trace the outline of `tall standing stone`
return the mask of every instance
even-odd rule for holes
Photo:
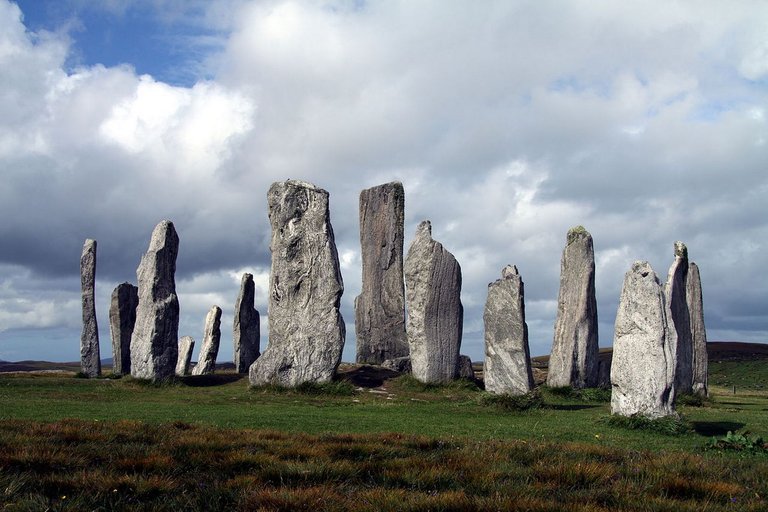
[[[483,317],[485,329],[485,356],[483,373],[486,391],[497,394],[521,395],[530,392],[534,386],[528,339],[528,329],[525,321],[524,284],[516,267],[509,265],[502,270],[502,278],[488,285],[488,294]]]
[[[82,315],[83,323],[80,348],[81,358],[81,372],[90,377],[101,376],[99,337],[95,307],[95,288],[96,254],[97,244],[95,240],[87,239],[84,243],[80,263],[82,301]]]
[[[547,384],[552,387],[570,386],[574,388],[595,387],[598,383],[598,324],[595,288],[595,268],[593,240],[590,234],[581,225],[568,230],[567,243],[562,255],[557,317],[554,330],[554,336],[548,371]]]
[[[692,389],[694,393],[704,396],[708,396],[708,361],[706,329],[704,322],[702,291],[699,269],[692,261],[689,265],[689,271],[686,283],[686,295],[690,317],[691,335],[693,350],[693,358],[692,362],[693,372]]]
[[[260,316],[255,307],[255,286],[252,273],[244,273],[241,279],[240,291],[235,304],[233,332],[234,354],[234,360],[235,368],[238,373],[247,373],[251,365],[260,355]]]
[[[667,307],[662,286],[650,265],[644,261],[634,263],[631,269],[626,273],[616,318],[611,373],[611,413],[625,416],[640,415],[652,418],[674,415],[675,384],[675,371],[674,350],[667,326]]]
[[[690,314],[688,308],[687,285],[689,266],[687,247],[680,241],[674,243],[674,261],[669,270],[665,291],[670,337],[676,362],[675,385],[677,394],[692,392],[693,374],[693,346],[691,336]]]
[[[117,286],[112,292],[109,312],[113,359],[113,375],[126,375],[130,374],[131,365],[130,350],[131,339],[136,319],[136,311],[138,304],[138,288],[130,283],[126,282]]]
[[[463,309],[460,298],[462,280],[460,267],[454,256],[431,237],[431,223],[427,220],[419,224],[405,262],[406,296],[408,311],[407,333],[413,376],[421,382],[430,383],[444,383],[455,379],[463,328]]]
[[[383,361],[409,355],[405,329],[403,265],[404,215],[405,198],[403,186],[398,181],[363,190],[360,195],[359,205],[362,266],[362,293],[355,298],[356,358],[357,363],[381,364]]]
[[[179,340],[178,349],[178,358],[175,370],[175,376],[186,376],[190,374],[190,368],[192,355],[195,343],[194,339],[189,336],[184,336]]]
[[[214,372],[220,344],[221,331],[220,327],[222,311],[219,306],[214,305],[206,316],[203,341],[197,365],[192,369],[192,375],[208,375]]]
[[[178,339],[179,305],[175,287],[175,274],[179,243],[179,239],[172,222],[165,219],[154,228],[147,253],[144,254],[137,270],[138,290],[139,297],[135,327],[131,340],[131,376],[141,379],[166,380],[173,377],[178,355]]]
[[[293,387],[305,382],[327,382],[331,380],[340,362],[345,338],[345,325],[339,309],[341,297],[344,289],[330,217],[328,192],[309,183],[295,180],[273,183],[268,192],[269,217],[272,230],[270,247],[272,254],[269,301],[269,342],[267,348],[249,369],[249,379],[252,386],[270,383]]]

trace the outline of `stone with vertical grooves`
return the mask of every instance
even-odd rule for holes
[[[547,380],[547,384],[552,387],[570,386],[575,388],[596,387],[598,382],[598,324],[595,288],[595,268],[593,242],[591,235],[580,225],[569,230],[566,245],[562,254],[558,308]]]
[[[362,292],[355,298],[356,363],[380,364],[385,360],[408,356],[408,345],[405,331],[403,265],[404,216],[405,197],[403,186],[397,181],[363,190],[360,194],[359,207],[362,268]]]
[[[244,273],[241,279],[240,291],[235,304],[233,328],[234,359],[235,369],[238,373],[247,373],[251,365],[260,355],[260,316],[255,307],[255,286],[252,273]]]
[[[192,375],[208,375],[214,373],[217,358],[220,345],[221,331],[220,327],[222,311],[219,306],[214,305],[207,314],[205,322],[203,340],[197,364],[192,371]]]
[[[134,329],[136,318],[136,311],[138,304],[138,288],[130,283],[124,282],[117,286],[112,292],[109,312],[113,359],[113,375],[129,375],[131,366],[130,349],[131,337]]]
[[[272,254],[269,296],[269,344],[248,370],[251,385],[273,384],[294,387],[306,382],[325,383],[332,379],[340,362],[345,338],[345,325],[339,309],[341,297],[344,289],[330,216],[328,192],[309,183],[296,180],[275,183],[270,187],[267,199],[272,233],[270,247]]]
[[[82,319],[83,323],[81,335],[80,351],[81,357],[81,372],[89,377],[96,377],[101,375],[99,337],[95,306],[95,288],[96,256],[97,244],[95,240],[87,239],[84,244],[81,256],[80,265],[82,300]]]
[[[408,312],[407,333],[413,377],[424,383],[446,383],[456,378],[463,325],[463,309],[460,298],[462,280],[460,267],[454,256],[431,237],[431,224],[427,219],[418,225],[415,237],[409,249],[404,268]]]
[[[693,349],[692,370],[692,392],[704,396],[708,396],[708,360],[706,331],[704,320],[702,291],[699,267],[692,261],[689,265],[689,271],[686,283],[686,294],[690,318],[691,336]]]
[[[691,336],[690,314],[688,309],[687,288],[689,265],[687,248],[682,242],[678,241],[674,243],[674,260],[669,270],[665,290],[669,334],[676,362],[675,380],[676,394],[692,393],[693,373],[692,363],[693,357],[693,346]]]
[[[180,377],[190,375],[190,368],[192,355],[195,343],[194,339],[190,336],[184,336],[179,340],[178,349],[178,358],[175,370],[175,375]]]

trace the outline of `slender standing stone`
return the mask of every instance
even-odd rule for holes
[[[220,327],[222,311],[219,306],[214,305],[206,316],[203,341],[197,365],[192,369],[192,375],[208,375],[214,372],[220,344],[221,331]]]
[[[408,345],[405,331],[403,265],[404,216],[404,190],[401,183],[393,182],[364,190],[360,194],[359,206],[362,267],[362,293],[355,298],[356,358],[357,363],[381,364],[384,360],[408,356]]]
[[[427,220],[419,224],[405,262],[405,275],[408,312],[407,334],[413,375],[417,380],[427,383],[444,383],[456,379],[463,324],[463,309],[460,298],[462,280],[460,267],[454,256],[431,237],[431,223]]]
[[[83,323],[80,348],[81,358],[81,372],[89,377],[96,377],[101,375],[99,337],[95,307],[95,289],[96,255],[97,244],[95,240],[87,239],[84,244],[81,257],[80,264],[82,299],[82,315]]]
[[[165,219],[154,228],[147,253],[144,254],[137,270],[138,290],[139,297],[135,327],[131,340],[131,376],[141,379],[166,380],[174,376],[178,355],[178,339],[179,305],[175,287],[176,260],[179,246],[179,239],[172,222]]]
[[[186,376],[190,374],[190,365],[195,342],[193,338],[189,336],[184,336],[179,340],[178,349],[178,358],[175,370],[175,376]]]
[[[695,263],[691,262],[689,266],[689,271],[686,283],[686,295],[690,317],[691,335],[693,350],[693,358],[692,362],[693,374],[692,389],[694,393],[704,396],[708,396],[708,361],[706,329],[704,322],[702,291],[699,269]]]
[[[667,314],[670,339],[672,343],[673,352],[676,362],[675,384],[676,388],[676,394],[687,393],[692,393],[693,373],[692,363],[693,359],[693,346],[691,336],[690,316],[687,297],[687,285],[689,266],[687,248],[683,243],[678,241],[674,244],[675,254],[674,261],[669,270],[667,281],[665,287],[665,295],[667,303]]]
[[[502,271],[502,278],[488,285],[488,294],[483,317],[485,329],[485,344],[484,377],[486,391],[497,394],[521,395],[530,392],[534,386],[528,339],[528,329],[525,320],[524,285],[516,266],[507,265]]]
[[[233,332],[234,354],[234,360],[235,368],[238,373],[247,373],[251,365],[260,355],[260,314],[255,308],[255,286],[252,273],[244,273],[241,279],[240,291],[235,304]]]
[[[326,383],[331,380],[340,362],[345,338],[345,325],[339,309],[341,297],[344,289],[330,217],[328,192],[306,182],[290,180],[271,185],[268,194],[269,217],[272,230],[270,247],[272,254],[269,303],[269,342],[267,348],[248,370],[251,385],[272,384],[294,387],[304,382]]]
[[[570,386],[574,388],[595,387],[598,383],[598,323],[595,290],[595,268],[593,242],[591,235],[581,225],[568,230],[567,243],[562,255],[557,317],[555,325],[553,345],[550,357],[547,384],[552,387]]]
[[[131,337],[134,329],[136,318],[136,311],[138,304],[138,288],[130,283],[126,282],[117,286],[112,293],[109,313],[113,360],[113,375],[129,375],[131,366],[130,349]]]
[[[626,273],[616,318],[611,373],[612,394],[611,399],[611,413],[625,416],[640,415],[652,418],[674,415],[675,383],[674,348],[669,337],[667,325],[667,308],[663,290],[656,274],[648,263],[644,261],[634,263],[630,271]]]

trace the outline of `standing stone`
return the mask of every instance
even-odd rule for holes
[[[523,395],[531,391],[534,386],[528,339],[528,329],[525,321],[524,284],[516,267],[509,265],[502,270],[502,278],[488,285],[488,294],[483,317],[485,329],[485,356],[483,373],[486,391],[497,394]]]
[[[270,247],[272,254],[269,302],[269,342],[267,348],[249,369],[249,380],[252,385],[272,384],[293,387],[305,382],[323,383],[331,380],[340,362],[345,338],[345,325],[339,309],[341,297],[344,289],[330,217],[328,192],[309,183],[294,180],[272,184],[268,193],[269,216],[272,232]]]
[[[95,288],[96,254],[97,244],[95,240],[87,239],[84,243],[80,263],[82,301],[82,315],[83,323],[80,348],[81,358],[81,372],[89,377],[96,377],[101,375],[99,337],[95,307]]]
[[[408,311],[407,336],[409,346],[413,376],[423,383],[446,383],[456,378],[463,323],[463,309],[460,298],[462,280],[460,267],[453,255],[431,237],[431,223],[427,220],[419,224],[405,262],[405,275]]]
[[[113,375],[130,375],[131,364],[130,351],[131,337],[134,329],[136,318],[136,311],[138,304],[138,288],[130,283],[126,282],[117,286],[112,292],[109,312],[113,359]]]
[[[178,358],[175,370],[175,376],[186,376],[190,374],[190,365],[195,342],[193,338],[189,336],[184,336],[179,340],[178,349]]]
[[[474,367],[473,369],[472,361],[470,357],[465,355],[459,355],[457,366],[457,378],[461,379],[465,379],[474,380],[475,378]]]
[[[137,272],[139,298],[134,331],[131,340],[131,376],[141,379],[166,380],[174,376],[178,353],[178,339],[179,305],[175,287],[176,260],[179,246],[179,239],[172,222],[165,219],[154,228],[147,252],[143,256]]]
[[[555,323],[553,344],[549,362],[547,385],[553,387],[569,386],[576,388],[595,387],[598,383],[598,323],[595,290],[595,266],[592,236],[581,225],[568,230],[567,243],[562,255],[557,317]]]
[[[260,314],[255,308],[255,287],[252,274],[244,273],[241,279],[240,291],[235,304],[233,332],[234,354],[234,360],[235,368],[238,373],[247,373],[251,365],[260,355]]]
[[[693,373],[693,346],[691,336],[690,316],[687,297],[687,283],[689,267],[687,247],[680,241],[674,243],[674,261],[669,270],[667,281],[665,287],[665,295],[667,303],[667,314],[670,339],[672,343],[673,352],[676,362],[675,382],[676,394],[692,393]]]
[[[693,358],[692,362],[693,374],[692,389],[694,393],[704,396],[708,396],[708,359],[706,330],[704,322],[702,292],[699,268],[695,263],[691,262],[689,266],[688,278],[686,282],[686,295],[690,317],[691,335],[693,350]]]
[[[359,206],[362,267],[362,293],[355,298],[356,363],[381,364],[384,360],[408,356],[408,345],[405,331],[403,265],[404,217],[404,190],[401,183],[394,182],[363,190],[360,195]]]
[[[630,271],[626,272],[616,317],[611,374],[611,413],[625,416],[640,415],[652,418],[674,415],[675,375],[674,348],[670,340],[666,314],[667,309],[663,290],[656,274],[648,263],[644,261],[634,263]]]
[[[214,305],[206,316],[203,341],[197,365],[192,369],[192,375],[208,375],[214,372],[220,344],[221,331],[220,328],[222,311],[219,306]]]

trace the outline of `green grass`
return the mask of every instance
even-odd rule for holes
[[[753,391],[757,390],[768,391],[768,359],[756,359],[745,361],[710,361],[708,380],[710,386],[727,388],[730,392],[735,385],[737,393],[744,391]]]

